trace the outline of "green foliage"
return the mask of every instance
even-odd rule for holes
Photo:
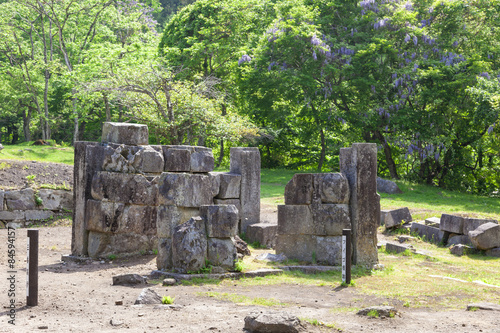
[[[241,272],[246,269],[246,267],[245,263],[241,260],[236,260],[235,262],[235,266],[234,270],[238,272]]]
[[[377,310],[372,310],[368,312],[367,315],[369,317],[374,318],[378,318],[379,316],[379,314]]]
[[[173,304],[175,299],[174,297],[168,296],[163,296],[162,299],[162,304]]]

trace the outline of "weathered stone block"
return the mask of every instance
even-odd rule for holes
[[[158,203],[161,205],[175,205],[183,207],[199,207],[203,205],[209,205],[213,204],[213,200],[214,194],[210,175],[178,173],[162,173],[159,180],[159,198]]]
[[[242,219],[241,218],[241,215],[240,210],[241,212],[241,207],[240,200],[238,199],[222,199],[214,198],[214,204],[217,205],[233,205],[237,208],[238,212],[238,220]]]
[[[377,241],[377,229],[380,224],[380,197],[377,193],[377,149],[376,144],[370,143],[354,143],[351,148],[342,148],[339,155],[340,165],[340,171],[344,173],[349,182],[350,194],[350,206],[352,230],[353,248],[353,264],[360,264],[371,267],[378,262]]]
[[[313,220],[313,216],[310,205],[278,205],[278,235],[315,235],[321,232],[321,226],[316,226]]]
[[[440,222],[440,230],[446,231],[452,233],[459,234],[463,234],[464,217],[456,216],[446,214],[442,214]]]
[[[172,236],[173,229],[177,226],[188,221],[192,217],[199,215],[199,208],[187,208],[175,206],[158,206],[156,226],[157,226],[157,236],[163,238]]]
[[[236,248],[234,242],[231,238],[224,239],[216,238],[208,238],[208,259],[212,265],[216,266],[220,266],[227,269],[233,269],[237,258],[237,253]]]
[[[349,211],[349,206],[344,204],[320,204],[318,205],[312,205],[313,223],[314,223],[315,235],[320,236],[341,236],[343,229],[351,229],[351,223]]]
[[[157,219],[157,207],[153,206],[133,205],[125,205],[123,212],[120,216],[118,220],[119,227],[116,233],[132,233],[144,235],[156,235],[157,233],[156,223]]]
[[[194,150],[194,148],[190,146],[163,146],[164,161],[165,161],[164,167],[164,171],[169,172],[190,172],[191,168],[191,154]]]
[[[396,227],[404,223],[411,222],[412,218],[411,214],[408,208],[404,207],[405,208],[401,208],[393,210],[385,210],[381,211],[381,223],[383,219],[383,225],[384,223],[386,228],[391,228]]]
[[[6,193],[2,190],[0,190],[0,211],[4,210],[4,193]]]
[[[157,205],[158,201],[158,177],[153,177],[153,180],[148,180],[145,176],[137,174],[128,174],[109,172],[97,172],[92,180],[92,197],[97,200],[118,202],[142,205]]]
[[[205,220],[207,235],[208,237],[219,238],[229,238],[237,235],[238,227],[238,213],[237,208],[233,205],[205,205],[200,207],[200,216]]]
[[[438,228],[432,226],[414,222],[414,223],[411,224],[411,231],[412,233],[416,233],[425,240],[430,241],[436,243],[438,243],[442,241],[445,233]]]
[[[259,148],[230,148],[230,169],[231,173],[241,174],[241,179],[240,202],[241,203],[239,232],[246,232],[246,226],[260,222],[260,184],[261,162]]]
[[[70,191],[62,190],[40,189],[38,193],[42,201],[42,208],[50,210],[73,210],[73,193]]]
[[[276,239],[278,224],[264,223],[257,223],[259,224],[254,224],[247,227],[246,238],[251,242],[259,242],[261,246],[264,246],[268,248],[273,248],[276,243]]]
[[[315,253],[316,261],[321,264],[332,265],[342,265],[342,236],[330,236],[324,237],[320,236],[316,236],[316,249]]]
[[[285,205],[308,205],[312,203],[312,199],[314,190],[313,186],[314,174],[306,173],[302,174],[294,174],[293,178],[288,182],[285,188]]]
[[[439,228],[440,226],[440,218],[436,217],[433,217],[425,219],[425,224],[434,227]]]
[[[204,220],[200,217],[193,217],[188,221],[174,228],[172,240],[172,259],[173,265],[179,272],[184,273],[191,271],[197,271],[203,267],[204,267],[207,256],[207,240]]]
[[[87,221],[87,230],[102,233],[112,233],[117,232],[119,225],[119,218],[123,212],[124,208],[124,203],[105,202],[96,200],[88,200],[86,207],[87,211],[86,213]]]
[[[277,254],[283,254],[289,259],[291,259],[308,262],[313,262],[313,253],[316,253],[317,248],[317,241],[315,236],[311,235],[302,235],[280,234],[278,233],[277,237],[275,250]]]
[[[229,173],[219,173],[218,175],[220,182],[220,186],[217,198],[222,199],[237,199],[240,197],[241,179],[241,175]]]
[[[137,173],[160,173],[164,171],[164,158],[163,153],[156,150],[149,146],[142,146],[133,157],[132,164]]]
[[[315,177],[318,178],[319,190],[319,194],[322,203],[344,204],[348,204],[350,195],[349,189],[349,185],[347,179],[344,174],[338,173],[327,173],[325,174],[316,174]]]
[[[6,221],[17,220],[23,220],[25,217],[24,211],[0,211],[0,220]]]
[[[158,248],[158,241],[156,236],[148,235],[144,235],[129,233],[108,234],[90,231],[88,241],[88,255],[93,258],[99,258],[106,257],[112,254],[117,255],[121,254],[126,255],[144,253],[152,250]]]
[[[450,247],[450,253],[459,256],[461,256],[469,254],[475,254],[479,253],[479,250],[463,244],[461,243],[457,243],[459,244],[455,244],[451,249]]]
[[[109,142],[130,145],[148,145],[149,136],[148,127],[145,125],[137,124],[125,123],[103,122],[102,137],[102,142]]]
[[[35,201],[35,195],[34,190],[30,188],[25,188],[27,189],[7,191],[4,193],[6,205],[8,210],[12,211],[17,210],[32,210],[37,208]]]
[[[448,247],[452,245],[462,244],[465,245],[470,245],[472,244],[468,236],[464,235],[456,235],[452,237],[449,237],[447,244]]]
[[[488,219],[481,219],[469,218],[465,218],[464,220],[463,233],[464,235],[468,235],[470,231],[472,231],[476,229],[480,226],[486,223],[493,223],[498,224],[498,220]]]
[[[383,179],[379,177],[377,177],[377,192],[383,193],[394,194],[399,194],[403,193],[396,183],[392,181]]]
[[[213,172],[209,172],[208,175],[210,179],[211,184],[211,188],[212,194],[214,197],[218,196],[219,192],[220,192],[221,180],[219,173]]]
[[[36,210],[26,210],[25,213],[25,218],[27,221],[38,220],[45,220],[50,218],[53,217],[54,213],[52,211]]]
[[[469,237],[471,241],[475,248],[482,250],[488,250],[493,248],[500,247],[500,225],[493,223],[489,222],[481,225],[476,229],[470,232],[469,233]]]
[[[298,333],[303,331],[303,326],[298,318],[288,313],[276,313],[268,311],[264,313],[260,312],[254,312],[245,317],[245,323],[244,328],[246,332],[259,333],[259,332],[266,333]]]
[[[172,268],[172,241],[171,237],[166,237],[168,238],[158,238],[158,252],[156,260],[157,266],[157,268],[161,270],[165,269],[169,269]]]
[[[139,149],[139,146],[131,146],[119,145],[117,148],[113,145],[109,145],[104,148],[104,155],[102,165],[102,170],[107,171],[113,172],[128,173],[136,173],[137,171],[133,164],[134,159],[136,154]]]
[[[396,244],[392,243],[387,243],[386,246],[386,251],[390,252],[401,253],[406,251],[407,250],[411,250],[409,246],[405,245]]]
[[[214,159],[212,149],[204,147],[195,147],[193,152],[190,157],[190,168],[191,172],[198,173],[196,172],[201,172],[205,173],[213,171],[214,167]]]

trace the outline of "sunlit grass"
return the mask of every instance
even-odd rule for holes
[[[44,162],[61,163],[72,165],[74,164],[74,151],[73,147],[63,147],[59,145],[45,146],[38,146],[30,145],[34,142],[28,142],[17,145],[4,145],[4,149],[0,151],[0,159],[9,160],[31,160]]]
[[[198,296],[214,298],[219,300],[231,302],[238,304],[247,305],[253,305],[271,307],[286,307],[291,305],[277,300],[273,298],[254,297],[250,297],[234,293],[205,292],[199,292],[195,294],[199,295]]]

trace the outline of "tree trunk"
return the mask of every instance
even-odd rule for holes
[[[26,110],[22,110],[23,125],[23,129],[24,139],[27,142],[31,141],[31,134],[30,130],[31,118],[31,108],[27,105]],[[24,104],[20,101],[19,100],[19,105],[21,108]]]
[[[390,177],[393,179],[400,179],[397,173],[397,168],[395,163],[392,157],[392,153],[390,145],[387,142],[385,138],[381,132],[379,131],[375,131],[374,134],[375,138],[382,144],[384,150],[384,154],[387,165],[390,173]]]
[[[318,172],[321,172],[326,155],[326,142],[324,133],[323,128],[320,128],[321,146],[321,151],[320,158],[318,164]]]
[[[111,120],[111,114],[109,102],[108,97],[106,93],[103,93],[103,97],[105,105],[106,117],[106,122],[110,122]]]
[[[51,75],[49,71],[45,69],[45,77],[44,98],[44,118],[43,123],[45,128],[44,135],[45,137],[42,139],[46,140],[50,140],[51,135],[50,130],[49,119],[48,98],[49,80]]]
[[[222,138],[220,141],[220,149],[218,161],[216,167],[220,167],[220,166],[222,163],[224,156],[224,141]],[[221,104],[222,112],[221,116],[225,116],[227,115],[227,111],[225,103],[223,103]]]
[[[72,101],[73,103],[74,122],[74,131],[73,142],[73,146],[78,140],[79,142],[79,120],[78,113],[76,109],[76,98],[74,97]]]

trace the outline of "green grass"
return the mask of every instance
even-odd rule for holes
[[[64,147],[60,145],[57,145],[52,142],[52,146],[35,146],[31,144],[34,142],[27,142],[16,145],[4,145],[4,149],[0,151],[0,159],[9,160],[31,160],[44,162],[63,163],[73,165],[74,163],[74,151],[73,147]],[[1,164],[0,168],[6,168],[5,165]]]
[[[281,302],[273,298],[268,298],[256,297],[254,298],[243,295],[232,293],[207,292],[206,292],[201,292],[197,293],[198,296],[214,298],[219,300],[232,302],[234,303],[246,305],[253,305],[270,307],[274,307],[278,306],[281,307],[290,306],[289,304]]]

